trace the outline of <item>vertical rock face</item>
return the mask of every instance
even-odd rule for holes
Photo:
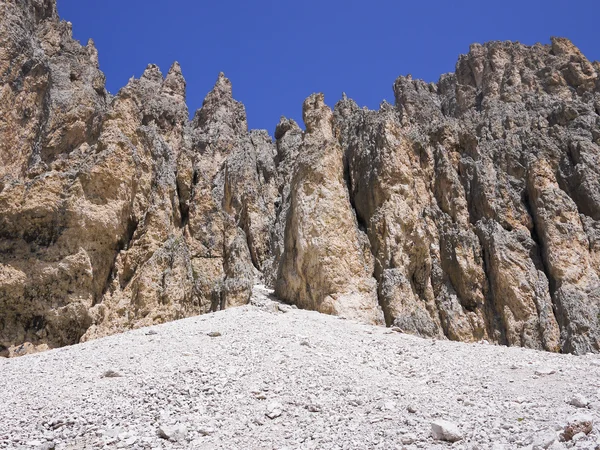
[[[82,180],[91,178],[95,161],[101,158],[94,150],[109,103],[93,42],[84,47],[72,40],[70,24],[58,21],[54,1],[7,1],[0,6],[0,143],[0,345],[7,346],[28,341],[56,346],[76,342],[91,323],[89,309],[100,295],[118,244],[118,225],[113,216],[103,215],[103,202],[94,202],[93,193],[82,191]]]
[[[275,290],[276,295],[301,307],[376,323],[382,322],[382,315],[378,305],[375,281],[372,277],[372,258],[366,237],[358,228],[356,218],[351,208],[347,189],[344,180],[343,153],[340,145],[333,135],[332,112],[324,103],[323,94],[310,96],[304,103],[303,114],[306,130],[300,145],[290,189],[289,202],[284,236],[283,255],[279,266]]]
[[[436,85],[401,76],[394,84],[395,105],[383,103],[378,111],[368,111],[345,97],[331,111],[320,94],[309,96],[303,107],[304,131],[292,120],[281,118],[272,140],[266,131],[248,131],[244,106],[233,98],[231,83],[222,73],[191,122],[185,102],[185,81],[176,62],[165,76],[151,64],[140,79],[133,79],[114,97],[106,92],[93,41],[83,47],[71,37],[70,24],[59,20],[53,0],[3,1],[0,10],[0,353],[15,353],[24,342],[27,349],[57,347],[120,331],[248,303],[252,285],[260,280],[274,287],[280,299],[303,307],[369,322],[393,325],[419,335],[469,341],[484,339],[503,344],[577,353],[600,352],[600,64],[589,62],[569,40],[556,38],[547,46],[500,42],[472,46],[469,53],[460,57],[454,74],[445,74]]]
[[[0,162],[0,346],[11,347],[26,342],[41,346],[61,346],[135,327],[176,319],[247,302],[256,276],[248,243],[262,261],[269,243],[260,208],[273,208],[266,191],[258,190],[257,166],[263,178],[274,179],[273,144],[262,133],[249,134],[243,106],[232,99],[230,82],[222,75],[191,124],[185,102],[185,81],[176,62],[164,78],[157,66],[150,65],[139,80],[132,79],[113,99],[106,91],[93,42],[84,47],[72,39],[69,24],[58,19],[53,2],[3,2],[0,62],[1,127]],[[252,212],[233,211],[230,205],[256,205]],[[235,180],[235,192],[224,195],[226,179]],[[256,190],[251,202],[242,182]],[[252,241],[247,238],[244,229],[254,232]]]

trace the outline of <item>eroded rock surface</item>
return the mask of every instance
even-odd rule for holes
[[[343,154],[342,148],[333,135],[332,112],[324,103],[323,94],[314,94],[304,102],[303,115],[306,128],[299,150],[290,190],[283,254],[278,270],[275,293],[279,296],[303,308],[315,310],[325,313],[361,319],[374,323],[384,322],[378,303],[375,280],[372,276],[372,258],[366,236],[358,227],[355,215],[351,207],[344,179]]]
[[[396,327],[417,335],[466,341],[484,340],[514,346],[578,353],[600,352],[600,64],[588,61],[569,40],[555,37],[550,45],[526,46],[505,41],[474,46],[457,61],[456,72],[429,84],[403,76],[394,82],[395,106],[384,102],[378,111],[369,111],[344,96],[331,111],[320,94],[309,96],[303,107],[304,131],[293,121],[282,117],[272,139],[266,131],[248,130],[244,105],[234,100],[231,82],[222,74],[191,121],[185,101],[186,82],[176,62],[165,76],[153,65],[113,96],[106,92],[93,41],[84,46],[72,39],[70,24],[59,20],[53,0],[3,1],[0,11],[0,355],[35,351],[247,303],[258,279],[275,288],[280,299],[303,308]]]

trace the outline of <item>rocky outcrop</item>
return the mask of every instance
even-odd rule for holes
[[[555,37],[550,45],[526,46],[505,41],[473,46],[457,63],[456,72],[429,84],[403,76],[394,83],[395,105],[383,103],[378,111],[368,111],[344,96],[331,111],[320,94],[309,96],[303,107],[304,131],[291,119],[281,118],[272,140],[266,131],[249,131],[243,105],[234,100],[230,81],[222,74],[191,121],[185,101],[185,81],[176,62],[165,76],[151,64],[140,79],[133,79],[114,97],[106,92],[93,41],[83,47],[71,37],[70,24],[59,20],[53,0],[4,1],[0,10],[0,354],[20,354],[74,343],[125,330],[248,303],[253,285],[260,280],[273,287],[280,299],[303,307],[372,323],[384,323],[418,335],[467,341],[486,340],[502,344],[573,353],[600,352],[600,172],[600,64],[589,62],[569,40]]]
[[[375,280],[372,276],[372,258],[366,236],[359,230],[356,218],[351,208],[348,192],[344,181],[343,152],[339,142],[333,137],[332,112],[324,103],[323,94],[310,96],[304,103],[303,116],[306,127],[296,160],[289,196],[282,257],[279,265],[275,288],[276,295],[303,308],[378,323],[383,319],[377,300]]]
[[[599,350],[599,302],[594,293],[599,266],[591,262],[593,254],[594,225],[595,183],[591,161],[598,156],[598,66],[590,64],[568,40],[554,38],[551,46],[527,47],[519,44],[498,42],[472,46],[470,53],[460,58],[456,74],[444,75],[436,85],[401,77],[395,82],[396,107],[385,104],[376,112],[359,109],[352,101],[344,99],[336,107],[336,123],[346,157],[352,201],[360,221],[365,224],[375,259],[375,274],[379,287],[379,299],[388,323],[419,334],[465,340],[487,339],[506,344],[580,353]]]
[[[250,247],[263,258],[268,242],[255,217],[266,204],[256,199],[258,213],[233,212],[230,205],[246,204],[249,193],[237,182],[256,187],[256,169],[248,175],[247,153],[251,153],[254,166],[264,165],[264,176],[273,178],[273,144],[262,136],[248,133],[243,106],[233,100],[229,81],[221,76],[191,124],[185,102],[185,82],[177,62],[164,78],[157,66],[150,65],[139,80],[132,79],[114,98],[107,94],[92,41],[85,48],[71,38],[70,25],[58,19],[53,1],[2,4],[1,80],[0,209],[0,345],[8,349],[25,342],[33,352],[37,346],[62,346],[135,327],[172,320],[248,302],[256,274],[243,227],[257,229]],[[236,180],[236,189],[225,198],[225,180]]]

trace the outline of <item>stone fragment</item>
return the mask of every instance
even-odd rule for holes
[[[583,413],[577,413],[569,418],[563,432],[563,436],[565,441],[571,441],[576,434],[582,433],[586,435],[592,431],[594,421],[593,417],[589,414]]]
[[[102,374],[103,379],[104,378],[118,378],[124,376],[118,372],[111,369],[110,369],[106,371]]]
[[[431,434],[434,440],[440,440],[450,442],[457,442],[463,439],[463,435],[458,426],[451,422],[444,420],[436,420],[431,423]]]
[[[562,443],[558,441],[554,441],[548,448],[547,450],[565,450],[567,447]]]
[[[322,407],[320,405],[310,403],[312,404],[307,405],[306,409],[310,412],[316,412],[314,413],[320,412],[322,411]]]
[[[213,427],[207,426],[203,426],[199,428],[198,427],[198,432],[203,436],[209,436],[215,433],[215,429]]]
[[[575,394],[569,401],[569,404],[578,408],[586,408],[590,404],[590,400],[581,394],[577,393],[579,394]]]
[[[180,442],[184,440],[187,436],[188,432],[188,427],[184,424],[179,424],[175,425],[160,425],[157,431],[157,435],[162,438],[175,442]]]
[[[413,433],[408,433],[401,436],[400,440],[403,445],[409,445],[414,443],[418,440],[417,436]]]
[[[545,450],[551,447],[558,439],[558,435],[556,430],[552,429],[548,429],[538,433],[534,436],[532,445],[534,450]]]
[[[273,419],[274,419],[281,416],[283,412],[283,408],[281,404],[277,402],[272,402],[267,405],[265,414],[268,418]]]

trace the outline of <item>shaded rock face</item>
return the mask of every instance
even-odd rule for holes
[[[304,131],[292,120],[281,118],[272,140],[266,131],[249,131],[243,105],[233,99],[231,83],[222,73],[191,122],[185,102],[185,82],[177,62],[165,76],[151,64],[140,79],[133,79],[114,97],[106,92],[93,41],[83,47],[71,37],[70,24],[59,20],[52,0],[3,1],[0,10],[0,348],[10,356],[65,345],[125,330],[248,303],[255,282],[270,284],[284,301],[330,314],[397,327],[417,335],[467,341],[487,340],[503,344],[574,353],[600,352],[600,64],[590,62],[566,39],[553,39],[551,45],[526,46],[501,41],[475,46],[458,60],[455,74],[444,74],[436,85],[401,76],[394,84],[395,105],[383,103],[378,111],[368,111],[345,97],[331,111],[320,94],[311,95],[303,106]]]

